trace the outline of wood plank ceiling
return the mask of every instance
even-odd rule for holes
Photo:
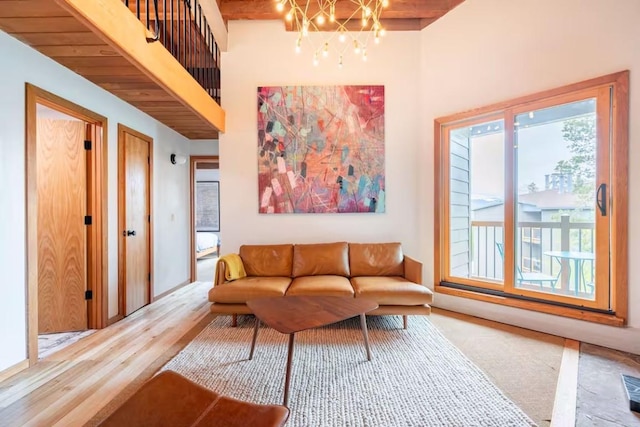
[[[381,22],[384,28],[390,31],[419,30],[424,28],[464,1],[465,0],[389,0],[389,5],[383,12],[381,16]],[[231,20],[262,20],[283,19],[283,13],[276,11],[274,0],[218,0],[221,13],[225,22]],[[336,4],[336,18],[344,19],[352,15],[354,8],[349,0],[339,0]],[[309,0],[309,10],[317,9],[318,0]],[[306,0],[297,0],[302,6],[306,5]]]
[[[0,0],[0,29],[32,47],[158,120],[189,139],[218,139],[218,130],[194,111],[190,106],[183,103],[149,76],[149,70],[141,70],[91,30],[92,28],[61,7],[55,0]]]

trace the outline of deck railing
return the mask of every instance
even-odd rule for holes
[[[156,36],[147,40],[150,42],[159,41],[209,94],[220,105],[220,52],[210,27],[203,13],[199,0],[123,0],[125,4]]]
[[[539,272],[554,276],[561,274],[560,280],[564,283],[570,283],[575,273],[572,269],[568,259],[561,260],[544,254],[551,251],[576,252],[594,252],[595,236],[593,222],[571,222],[569,215],[562,215],[559,222],[519,222],[516,237],[516,258],[517,266],[524,272]],[[497,244],[503,243],[504,236],[503,231],[504,223],[500,221],[471,221],[471,276],[476,277],[497,280],[502,280],[504,270],[502,257],[499,252]],[[584,260],[581,280],[593,282],[594,260]]]

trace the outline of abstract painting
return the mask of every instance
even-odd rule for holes
[[[259,213],[353,213],[358,212],[381,213],[385,211],[384,93],[384,86],[283,86],[258,88],[258,163]]]

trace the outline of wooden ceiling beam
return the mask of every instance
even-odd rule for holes
[[[453,7],[463,0],[390,0],[390,5],[382,13],[383,18],[393,19],[438,18],[446,13]],[[243,19],[247,20],[272,19],[280,19],[284,18],[284,13],[276,11],[274,0],[222,0],[221,7],[221,13],[225,20],[234,20]],[[345,19],[353,14],[354,8],[352,3],[347,0],[336,3],[336,18]],[[316,13],[318,9],[317,2],[311,0],[309,7],[310,14]]]
[[[383,17],[380,21],[383,28],[387,31],[416,31],[420,30],[424,27],[423,23],[424,19],[417,18],[413,19],[384,19]],[[348,22],[345,26],[347,30],[356,32],[362,28],[359,20],[353,20]],[[299,31],[289,22],[285,21],[285,27],[287,31]],[[322,29],[322,31],[333,31],[338,28],[334,25],[325,25]],[[432,22],[437,19],[434,18],[427,21]],[[362,32],[367,32],[371,30],[365,30]]]

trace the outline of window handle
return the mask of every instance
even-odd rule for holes
[[[607,185],[603,182],[598,188],[596,196],[596,202],[597,206],[599,209],[602,216],[606,216],[607,214],[607,208],[606,210],[607,202],[607,194],[606,196],[607,190],[606,192]]]

